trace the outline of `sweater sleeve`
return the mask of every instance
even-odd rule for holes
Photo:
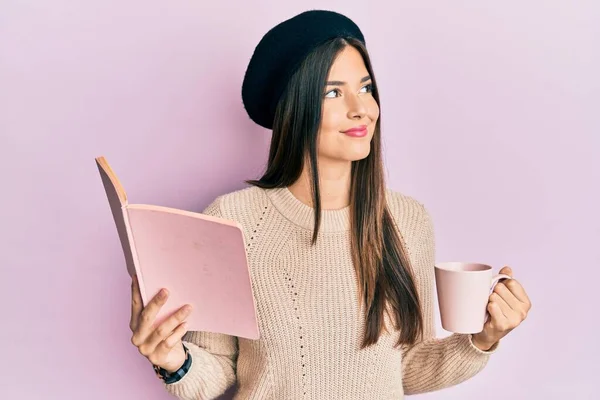
[[[164,384],[167,391],[178,399],[185,400],[201,400],[214,399],[225,393],[228,388],[236,383],[236,364],[238,352],[238,337],[218,333],[194,331],[188,331],[182,338],[183,343],[188,347],[192,361],[189,371],[177,382],[170,384]],[[221,218],[220,201],[218,197],[202,213]]]
[[[498,343],[487,351],[482,351],[472,343],[470,334],[453,334],[444,338],[435,338],[434,313],[434,300],[433,295],[435,274],[434,270],[435,258],[435,248],[434,231],[431,219],[426,209],[420,204],[423,217],[420,225],[417,230],[419,239],[408,247],[414,247],[415,256],[413,261],[418,289],[423,309],[424,330],[423,339],[419,342],[404,350],[402,359],[403,383],[405,394],[409,395],[434,391],[456,385],[469,379],[481,371],[487,364],[490,354],[496,350]]]

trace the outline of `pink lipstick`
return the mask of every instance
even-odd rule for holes
[[[361,125],[356,127],[355,127],[342,132],[343,133],[349,136],[354,137],[362,137],[366,136],[368,132],[367,127],[367,125]]]

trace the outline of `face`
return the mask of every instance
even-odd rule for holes
[[[372,94],[370,77],[361,55],[358,50],[351,46],[347,46],[336,58],[330,70],[324,95],[322,110],[322,120],[318,137],[318,153],[320,162],[325,161],[329,163],[333,161],[348,162],[362,159],[368,156],[370,151],[370,144],[379,114],[379,108],[375,99]],[[344,133],[345,131],[362,126],[366,128],[366,132]]]

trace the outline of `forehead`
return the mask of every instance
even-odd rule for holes
[[[369,74],[363,59],[359,51],[355,48],[351,46],[346,46],[338,55],[331,67],[328,78],[330,80],[358,80]]]

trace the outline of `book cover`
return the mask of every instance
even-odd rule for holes
[[[104,157],[97,157],[96,162],[116,227],[125,259],[126,269],[130,276],[137,275],[144,307],[163,288],[168,288],[170,295],[156,317],[156,326],[185,304],[192,304],[193,310],[187,319],[189,331],[203,331],[227,334],[252,339],[259,339],[255,300],[247,258],[245,241],[242,228],[237,222],[204,214],[156,205],[144,204],[129,204],[125,190]]]

